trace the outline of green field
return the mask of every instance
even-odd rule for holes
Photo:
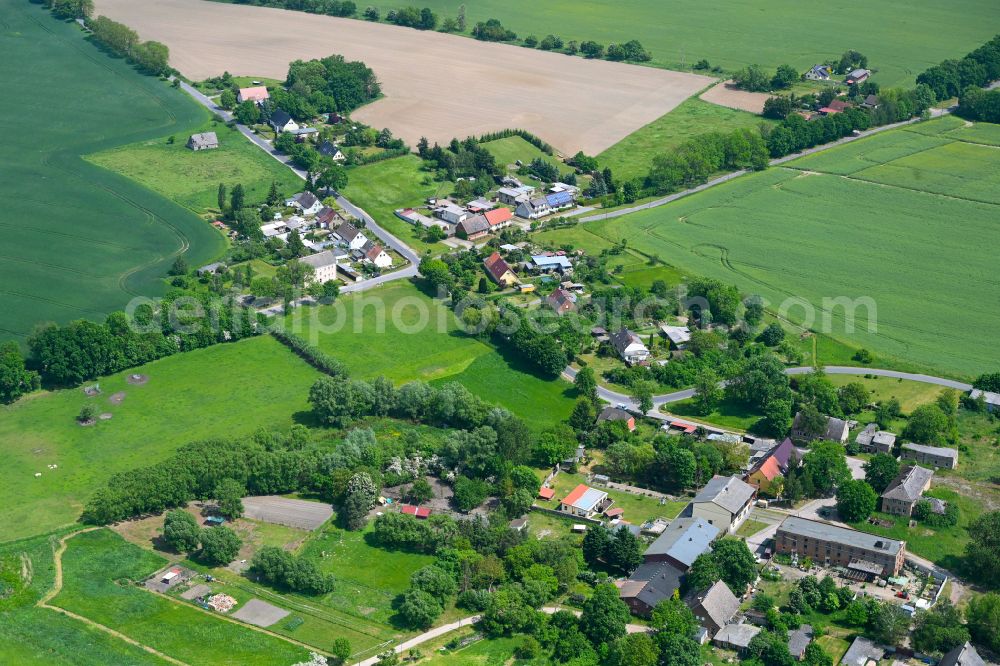
[[[70,539],[63,557],[64,586],[51,603],[113,629],[141,643],[189,664],[228,664],[239,666],[254,664],[295,663],[307,655],[305,649],[246,626],[220,619],[187,604],[169,600],[160,595],[129,585],[128,580],[141,581],[168,563],[165,559],[126,542],[110,530],[103,529],[81,534]]]
[[[0,446],[5,456],[0,471],[0,541],[41,533],[75,521],[89,495],[113,473],[155,463],[169,456],[178,446],[201,439],[249,434],[259,427],[282,429],[291,426],[295,413],[307,410],[307,390],[318,374],[273,339],[264,336],[228,345],[219,345],[166,358],[99,381],[103,394],[89,399],[78,389],[34,394],[10,406],[0,407]],[[90,427],[78,427],[74,418],[88,400],[114,417]],[[134,372],[150,376],[146,386],[129,386],[125,379]],[[127,393],[121,405],[109,404],[109,397],[122,390]]]
[[[37,322],[97,318],[125,304],[133,295],[160,293],[161,279],[176,253],[185,252],[189,264],[205,263],[223,251],[224,238],[192,213],[134,182],[84,161],[79,156],[184,130],[204,122],[204,112],[181,92],[154,78],[139,75],[123,61],[112,58],[85,40],[77,25],[53,20],[41,6],[18,0],[3,0],[3,32],[0,38],[0,73],[9,102],[0,108],[0,124],[7,128],[0,150],[5,175],[0,181],[0,230],[4,238],[0,255],[0,338],[24,339]]]
[[[505,406],[520,416],[533,428],[545,427],[568,417],[573,405],[572,387],[565,381],[541,379],[513,359],[508,360],[491,346],[459,330],[454,315],[438,301],[432,300],[408,283],[395,283],[359,294],[341,298],[335,306],[298,309],[285,320],[290,329],[343,361],[355,376],[360,378],[384,375],[398,383],[418,379],[438,384],[457,380],[484,400]]]
[[[732,109],[703,101],[696,97],[691,97],[657,120],[641,128],[597,156],[601,167],[610,167],[616,179],[623,180],[646,177],[654,157],[697,135],[712,131],[728,132],[740,128],[753,128],[769,121],[755,114]]]
[[[545,153],[535,146],[519,136],[512,136],[482,144],[498,161],[501,166],[514,165],[519,160],[525,165],[537,158],[554,165],[564,174],[570,169],[558,159]]]
[[[846,343],[868,348],[882,356],[909,361],[948,375],[974,375],[996,363],[991,337],[995,322],[994,310],[987,305],[1000,299],[1000,286],[993,278],[996,245],[1000,239],[1000,208],[993,203],[1000,166],[1000,152],[992,147],[951,140],[948,119],[919,125],[920,133],[904,129],[887,132],[730,182],[663,207],[608,221],[589,223],[587,230],[613,242],[625,237],[631,249],[657,256],[685,272],[710,276],[737,284],[743,291],[760,293],[774,310],[787,303],[787,317]],[[823,306],[823,298],[874,299],[878,321],[869,322],[866,307],[857,308],[853,333],[843,306]],[[816,309],[812,322],[806,317],[802,299]],[[924,132],[944,130],[932,138]]]
[[[942,391],[943,387],[925,383],[874,376],[866,378],[862,375],[827,375],[832,384],[837,387],[843,386],[849,383],[861,383],[871,393],[871,402],[879,402],[894,398],[899,400],[903,413],[908,414],[921,405],[934,402]]]
[[[343,195],[374,218],[377,222],[420,254],[430,250],[439,253],[447,248],[439,243],[429,244],[422,240],[424,228],[407,223],[394,215],[394,209],[423,205],[428,197],[446,196],[450,192],[451,182],[434,182],[433,173],[422,170],[423,162],[415,155],[408,155],[349,170],[349,184],[343,191]]]
[[[689,68],[702,58],[731,71],[755,62],[773,68],[785,62],[803,71],[820,61],[837,57],[847,49],[856,49],[867,55],[881,86],[906,84],[927,67],[947,58],[959,58],[996,34],[995,5],[991,0],[962,0],[944,5],[927,0],[870,4],[853,2],[834,5],[805,4],[791,0],[744,1],[721,4],[686,0],[665,3],[659,0],[635,0],[625,3],[596,0],[550,0],[544,3],[527,0],[482,0],[468,4],[467,18],[470,31],[476,22],[496,18],[521,37],[533,35],[540,39],[552,31],[567,40],[594,40],[605,45],[637,39],[652,53],[652,65]],[[455,16],[463,0],[428,0],[425,4],[443,16]]]
[[[183,134],[172,135],[175,140],[171,145],[164,136],[87,156],[88,160],[132,179],[199,214],[209,211],[218,212],[217,195],[219,183],[225,183],[230,191],[238,182],[244,186],[247,202],[259,202],[264,200],[273,181],[285,197],[302,190],[303,182],[292,171],[268,155],[236,130],[216,121],[206,120],[202,125]],[[185,147],[187,138],[191,133],[213,131],[219,138],[220,148],[195,152]]]

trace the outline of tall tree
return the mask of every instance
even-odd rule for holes
[[[230,207],[233,213],[242,209],[245,203],[245,192],[242,184],[236,184],[233,188],[230,194]]]
[[[875,509],[878,501],[878,496],[872,486],[862,480],[851,480],[841,483],[837,490],[836,503],[838,514],[844,522],[857,522],[867,519]]]
[[[217,202],[220,213],[225,213],[227,200],[227,189],[224,183],[220,182],[218,186],[217,195]]]
[[[881,494],[896,477],[899,472],[899,462],[895,457],[887,453],[877,453],[864,464],[863,468],[865,472],[865,480],[877,493]]]
[[[580,629],[595,646],[606,645],[625,635],[627,625],[630,615],[628,607],[620,598],[618,589],[613,584],[601,584],[596,587],[593,594],[584,604],[579,622]]]

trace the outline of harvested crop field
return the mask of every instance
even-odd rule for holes
[[[655,120],[713,81],[710,77],[603,61],[597,61],[500,44],[485,43],[447,34],[269,8],[190,0],[97,0],[95,12],[123,22],[138,31],[142,38],[161,41],[171,48],[171,65],[194,80],[228,72],[283,79],[290,61],[338,54],[363,61],[375,70],[386,97],[353,113],[356,119],[376,127],[388,127],[413,146],[422,135],[439,142],[514,126],[533,132],[567,154],[582,150],[589,154],[597,154],[643,126]]]
[[[702,100],[725,107],[757,114],[762,113],[765,101],[771,96],[764,93],[750,92],[738,89],[734,86],[732,81],[727,81],[716,85],[699,96]]]
[[[260,496],[243,498],[244,516],[250,519],[309,530],[315,530],[333,515],[332,507],[328,504],[317,502],[285,498],[277,496]]]

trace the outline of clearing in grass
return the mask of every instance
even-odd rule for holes
[[[99,381],[102,394],[88,398],[79,388],[33,394],[10,406],[0,406],[0,435],[6,462],[0,469],[0,539],[11,539],[40,533],[76,521],[88,496],[114,473],[152,464],[168,457],[178,446],[201,439],[236,436],[253,432],[256,428],[287,429],[293,422],[293,414],[307,410],[307,391],[319,374],[271,337],[260,337],[171,356]],[[83,405],[91,402],[114,417],[90,427],[79,427],[75,418]],[[127,377],[135,372],[150,376],[144,387],[128,384]],[[108,397],[124,390],[125,396],[120,405],[111,404]]]
[[[946,375],[971,376],[994,363],[995,351],[990,343],[993,322],[992,311],[982,305],[1000,298],[1000,286],[989,280],[996,258],[991,250],[1000,240],[1000,227],[992,223],[1000,211],[989,186],[1000,164],[1000,150],[949,140],[947,134],[931,137],[904,129],[887,132],[709,189],[665,206],[612,220],[588,223],[588,229],[613,243],[626,238],[631,249],[666,258],[679,269],[737,284],[744,291],[762,295],[776,311],[785,302],[787,319],[891,359],[903,359]],[[972,151],[976,159],[968,163],[954,160],[954,142],[965,152]],[[881,171],[870,165],[879,159],[902,162],[905,166]],[[947,327],[957,309],[963,313],[959,323]],[[802,303],[810,303],[813,315],[806,315]],[[858,172],[869,174],[866,181],[853,176]],[[851,308],[844,307],[838,299],[848,299]]]
[[[191,131],[127,145],[87,156],[87,160],[128,177],[198,213],[219,213],[217,200],[218,184],[223,182],[230,191],[237,184],[243,184],[247,202],[259,202],[265,199],[272,183],[276,183],[280,193],[287,197],[301,190],[304,184],[291,170],[265,153],[235,129],[214,120],[207,120],[208,112],[204,111],[206,121]],[[194,151],[186,147],[188,135],[202,132],[215,132],[219,140],[219,148],[210,150]]]
[[[183,208],[130,180],[82,160],[79,156],[171,133],[181,134],[204,121],[204,112],[187,96],[155,78],[140,75],[121,60],[110,58],[86,40],[76,24],[56,21],[38,4],[4,2],[5,39],[0,40],[0,58],[4,63],[5,97],[18,103],[5,104],[0,111],[0,125],[10,128],[30,126],[30,131],[9,131],[0,147],[4,176],[0,181],[2,248],[0,252],[0,338],[24,340],[37,322],[52,321],[63,323],[79,318],[100,319],[138,294],[155,295],[163,291],[162,278],[176,254],[183,254],[190,265],[206,262],[223,251],[225,239],[215,230]],[[73,100],[71,109],[54,99],[51,91],[58,91],[58,100]]]
[[[187,663],[203,663],[240,665],[291,663],[304,660],[308,653],[304,648],[256,630],[214,616],[210,613],[132,585],[130,581],[142,581],[168,563],[165,559],[126,542],[107,528],[76,535],[68,540],[63,559],[63,589],[50,603],[80,615],[119,632],[141,643]]]

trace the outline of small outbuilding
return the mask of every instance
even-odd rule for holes
[[[219,146],[219,142],[215,132],[206,132],[191,135],[186,145],[186,147],[194,151],[217,149]]]

